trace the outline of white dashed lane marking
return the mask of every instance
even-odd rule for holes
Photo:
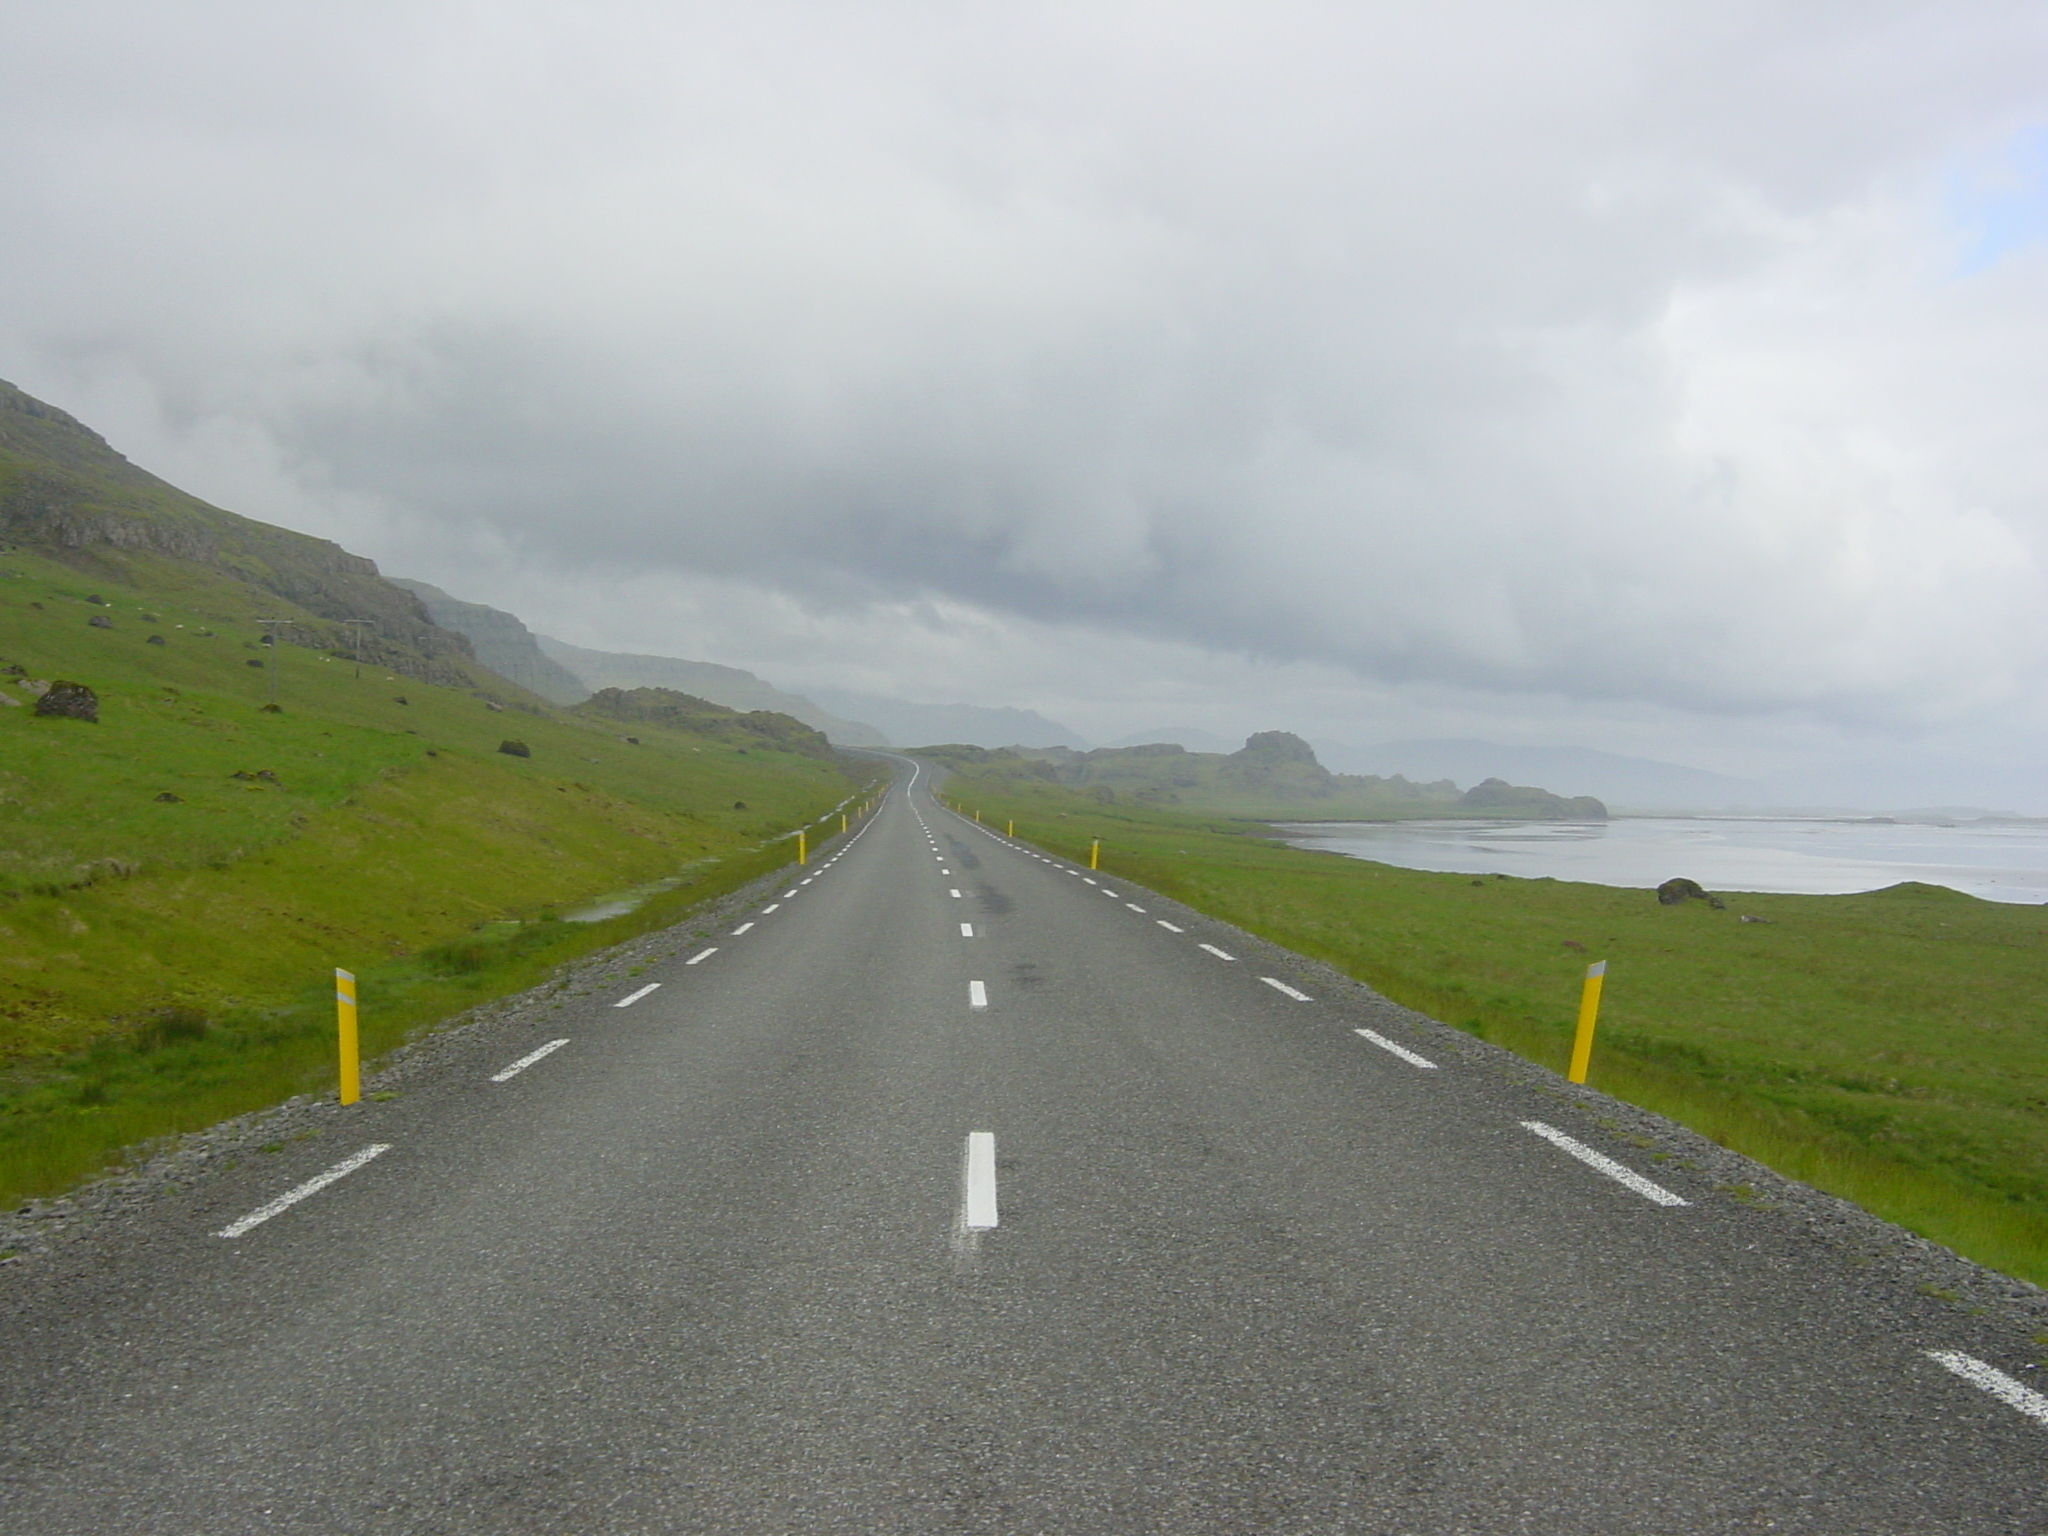
[[[658,982],[653,982],[645,985],[614,1004],[615,1009],[628,1007],[650,994],[662,985]]]
[[[970,1009],[975,1010],[985,1010],[988,1006],[988,998],[985,983],[980,980],[972,980],[969,984],[969,991]]]
[[[1927,1351],[1929,1357],[1958,1376],[2040,1423],[2048,1426],[2048,1396],[2028,1387],[2009,1375],[1968,1355],[1951,1351]]]
[[[1227,961],[1235,961],[1234,956],[1213,945],[1203,942],[1197,946],[1215,957]]]
[[[949,895],[955,899],[963,899],[961,891],[956,888],[949,888]]]
[[[569,1042],[566,1037],[548,1042],[491,1076],[491,1081],[501,1083],[507,1081]]]
[[[683,963],[692,967],[718,952],[716,947],[707,947]]]
[[[1587,1146],[1541,1122],[1520,1122],[1525,1128],[1551,1142],[1569,1154],[1655,1203],[1666,1206],[1686,1206],[1688,1201]]]
[[[772,903],[762,909],[762,914],[765,916],[779,910],[780,902]]]
[[[970,938],[973,937],[973,928],[971,923],[960,923],[961,936]]]
[[[315,1193],[360,1168],[389,1149],[389,1144],[372,1144],[218,1231],[216,1235],[223,1238],[235,1238],[286,1210]]]
[[[1311,997],[1277,978],[1261,976],[1260,980],[1295,1001],[1304,1003],[1314,1001]]]
[[[1436,1063],[1427,1059],[1370,1029],[1358,1028],[1354,1032],[1380,1048],[1418,1067],[1432,1070],[1436,1069]]]
[[[1131,910],[1143,914],[1148,910],[1134,903],[1126,902],[1126,906]]]
[[[973,1231],[996,1229],[998,1225],[995,1146],[993,1132],[973,1132],[967,1136],[963,1177],[962,1226]]]
[[[1184,932],[1185,930],[1163,919],[1156,920],[1157,924],[1167,930],[1176,934]]]
[[[732,932],[732,936],[741,936],[748,932],[755,924],[750,921],[741,925]]]

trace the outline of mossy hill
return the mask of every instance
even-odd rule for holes
[[[1288,731],[1266,731],[1250,736],[1242,749],[1230,754],[1192,752],[1175,743],[1159,743],[1093,750],[1008,748],[992,749],[955,744],[917,749],[919,754],[956,768],[975,770],[977,778],[1057,784],[1086,791],[1097,803],[1182,808],[1193,812],[1253,819],[1380,820],[1439,818],[1605,820],[1606,808],[1595,797],[1567,797],[1491,779],[1463,793],[1449,780],[1418,784],[1404,778],[1334,773],[1321,765],[1309,743]]]
[[[331,1084],[331,969],[341,965],[363,978],[365,1040],[374,1052],[433,1021],[789,858],[792,830],[823,815],[874,775],[789,717],[742,715],[701,701],[628,713],[558,708],[477,667],[465,639],[434,627],[416,599],[341,547],[214,508],[131,466],[85,426],[8,386],[0,392],[0,950],[0,1200],[57,1187],[100,1166],[115,1147]],[[590,898],[664,879],[675,889],[638,915],[586,927],[553,918]],[[38,714],[37,698],[58,680],[87,684],[98,698],[98,723]]]

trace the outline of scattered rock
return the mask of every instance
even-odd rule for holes
[[[394,702],[403,705],[409,705],[409,699],[405,696],[401,695],[399,696],[394,696]]]
[[[39,696],[47,692],[51,685],[47,681],[34,678],[22,678],[18,685],[27,692]]]
[[[278,714],[282,714],[283,710],[281,705],[272,702],[261,706],[259,712]]]
[[[634,736],[626,736],[621,739],[627,744],[640,745],[640,739]]]
[[[15,707],[21,707],[25,701],[4,693],[0,693],[0,706]]]
[[[90,604],[105,606],[105,600],[100,594],[88,594],[83,600]]]
[[[36,715],[76,719],[91,723],[99,723],[99,702],[95,691],[86,685],[57,679],[39,697],[36,707]]]
[[[147,644],[159,646],[163,646],[167,643],[164,637],[160,634],[150,634],[146,640]]]
[[[1718,911],[1726,910],[1726,904],[1724,900],[1717,896],[1708,896],[1708,903],[1711,909]]]
[[[1707,893],[1697,882],[1683,878],[1674,878],[1665,882],[1658,887],[1656,893],[1659,903],[1665,905],[1678,905],[1689,899],[1707,899]]]
[[[504,705],[492,701],[486,700],[485,707],[492,712],[504,712]]]
[[[238,770],[228,775],[231,779],[251,782],[260,781],[279,786],[280,782],[274,771],[266,769],[256,771]]]
[[[157,803],[182,803],[182,797],[170,791],[164,791],[157,794],[154,798]]]
[[[264,662],[260,659],[250,659],[245,662],[246,666],[259,669],[264,666]]]
[[[1740,921],[1745,924],[1752,923],[1768,924],[1773,920],[1763,917],[1750,914],[1740,914]]]
[[[114,627],[110,618],[104,615],[95,615],[87,620],[89,627],[110,629]]]
[[[531,748],[523,741],[508,739],[501,742],[497,750],[503,754],[524,758],[531,758]]]
[[[733,809],[737,811],[748,809],[747,803],[742,800],[736,800],[733,805]]]

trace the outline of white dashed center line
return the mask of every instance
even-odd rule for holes
[[[970,1008],[974,1010],[985,1010],[988,1006],[987,990],[984,982],[980,980],[971,980],[969,986]]]
[[[628,1007],[650,994],[662,985],[658,982],[653,982],[645,985],[614,1004],[615,1009]]]
[[[569,1042],[566,1037],[548,1042],[491,1076],[491,1081],[501,1083],[507,1081]]]
[[[1524,1127],[1554,1144],[1569,1154],[1657,1204],[1668,1206],[1684,1206],[1690,1204],[1685,1199],[1641,1176],[1615,1161],[1541,1122],[1520,1122]]]
[[[794,888],[783,893],[783,900],[792,899],[799,891]]]
[[[991,1230],[998,1227],[998,1217],[994,1136],[992,1132],[975,1132],[967,1135],[963,1175],[962,1224],[969,1231]]]
[[[235,1238],[286,1210],[320,1190],[362,1167],[389,1148],[389,1144],[372,1144],[220,1230],[216,1235],[223,1238]]]
[[[1234,961],[1235,957],[1213,945],[1203,942],[1197,946],[1215,957],[1227,961]]]
[[[694,966],[714,954],[718,952],[716,947],[708,947],[683,962],[689,966]]]
[[[1372,1030],[1360,1028],[1353,1031],[1380,1048],[1389,1052],[1417,1067],[1434,1070],[1437,1064]]]
[[[1091,877],[1082,876],[1083,882],[1092,885],[1098,885],[1097,881]]]
[[[2007,1374],[1966,1354],[1950,1351],[1927,1351],[1929,1357],[1960,1377],[2044,1425],[2048,1425],[2048,1396],[2026,1386]]]
[[[780,903],[772,903],[762,909],[762,915],[769,915],[779,909]]]
[[[961,936],[970,938],[973,937],[973,928],[971,923],[960,923]]]
[[[1134,903],[1126,902],[1127,907],[1131,910],[1143,914],[1148,910]]]
[[[751,920],[732,931],[732,936],[741,936],[748,932],[754,925]]]
[[[1171,932],[1176,934],[1184,932],[1185,930],[1163,919],[1156,920],[1156,922],[1163,928]]]
[[[1277,978],[1261,976],[1262,981],[1293,1000],[1304,1003],[1314,1001],[1311,997]]]
[[[956,888],[950,888],[949,891],[950,896],[955,899],[963,899],[961,891]]]

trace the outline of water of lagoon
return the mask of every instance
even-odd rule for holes
[[[1673,877],[1691,878],[1710,890],[1814,894],[1870,891],[1905,881],[1920,881],[2007,903],[2048,903],[2048,821],[1978,821],[1944,825],[1848,819],[1704,817],[1626,817],[1602,823],[1445,821],[1277,824],[1276,829],[1288,843],[1418,870],[1553,878],[1623,887],[1652,888]]]

